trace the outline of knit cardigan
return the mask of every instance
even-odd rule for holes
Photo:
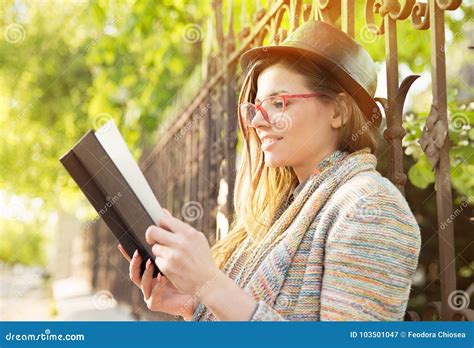
[[[411,287],[411,279],[417,267],[421,239],[419,228],[406,200],[395,186],[376,171],[376,158],[367,148],[350,154],[338,150],[321,162],[300,190],[296,197],[276,220],[262,241],[252,247],[250,238],[245,239],[238,247],[224,267],[224,272],[255,300],[257,304],[249,321],[337,321],[394,321],[403,319]],[[215,316],[203,304],[199,304],[192,317],[192,321],[216,321]]]

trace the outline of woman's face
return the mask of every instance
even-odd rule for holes
[[[308,98],[288,99],[285,112],[281,121],[276,124],[268,124],[259,110],[255,116],[252,123],[262,144],[261,148],[264,153],[265,162],[269,167],[289,166],[294,168],[298,176],[298,171],[304,171],[304,168],[313,168],[322,159],[336,149],[339,124],[337,119],[334,115],[334,103],[324,103],[317,97]],[[257,91],[255,103],[257,104],[264,98],[271,95],[300,94],[315,93],[306,86],[304,77],[281,65],[274,65],[267,68],[260,73],[257,80]]]

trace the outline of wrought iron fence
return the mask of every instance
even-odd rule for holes
[[[366,0],[364,4],[351,0],[314,0],[310,2],[298,0],[273,0],[265,7],[257,8],[253,20],[238,33],[233,31],[234,15],[230,10],[227,17],[228,29],[224,34],[221,0],[214,0],[214,30],[220,52],[206,56],[207,75],[196,96],[188,101],[186,108],[169,120],[153,149],[140,164],[159,201],[173,213],[206,234],[211,244],[225,233],[233,212],[232,199],[235,177],[237,153],[237,130],[236,107],[238,90],[243,76],[237,65],[239,56],[248,48],[266,43],[278,44],[303,23],[309,20],[322,20],[338,27],[356,39],[355,20],[356,10],[365,12],[365,29],[372,35],[385,36],[387,96],[378,100],[385,111],[386,127],[383,133],[387,146],[382,155],[387,164],[386,176],[404,193],[407,177],[404,173],[402,139],[406,133],[402,123],[403,107],[409,88],[418,76],[408,76],[399,83],[397,24],[401,21],[412,21],[413,30],[430,30],[432,93],[432,106],[420,142],[436,174],[439,251],[441,294],[440,301],[429,303],[423,315],[423,320],[474,320],[471,310],[455,311],[447,299],[456,289],[453,225],[449,218],[452,213],[452,197],[449,170],[447,101],[445,39],[445,12],[457,9],[461,4],[461,0],[427,0],[426,4],[413,0]],[[149,313],[145,307],[138,289],[134,289],[128,279],[127,266],[115,249],[111,251],[114,240],[102,222],[91,227],[90,235],[96,248],[90,250],[90,263],[94,265],[92,277],[93,286],[111,290],[118,300],[131,305],[137,316],[152,319],[173,319],[169,316]],[[407,312],[406,320],[420,320],[416,312]]]

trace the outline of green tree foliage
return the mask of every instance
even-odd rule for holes
[[[76,187],[58,162],[58,158],[89,128],[97,128],[111,118],[117,122],[136,158],[140,156],[142,148],[156,139],[152,136],[163,119],[163,111],[174,97],[199,60],[203,33],[201,24],[209,10],[205,2],[199,6],[181,1],[122,1],[66,2],[59,7],[57,1],[23,2],[6,0],[0,22],[4,36],[0,42],[0,127],[1,131],[0,158],[2,164],[0,190],[31,197],[43,197],[47,208],[55,209],[59,197],[78,197]],[[197,37],[185,38],[192,23],[196,25]]]
[[[12,264],[20,263],[27,265],[37,265],[46,266],[46,252],[45,245],[47,238],[41,229],[38,229],[37,221],[19,224],[15,221],[8,221],[2,221],[2,228],[0,231],[0,260],[7,263]]]
[[[84,205],[85,200],[58,160],[88,129],[98,127],[112,118],[119,126],[136,159],[140,157],[143,148],[156,140],[156,128],[163,120],[163,110],[172,103],[177,93],[200,59],[203,22],[211,4],[204,2],[198,6],[184,1],[98,1],[86,2],[66,1],[59,4],[56,0],[36,1],[5,0],[1,6],[0,26],[2,30],[0,40],[0,192],[30,198],[41,197],[43,201],[42,218],[59,208],[71,212]],[[15,256],[15,243],[28,239],[36,246],[42,245],[35,236],[48,233],[40,222],[35,225],[17,217],[12,219],[5,216],[13,208],[7,203],[1,202],[0,220],[1,231],[9,235],[0,247],[2,251],[0,258],[9,262],[42,262],[40,258]],[[93,210],[85,203],[90,217]],[[24,254],[34,256],[33,249]]]

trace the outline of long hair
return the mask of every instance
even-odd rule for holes
[[[219,268],[223,269],[226,263],[236,249],[246,238],[250,238],[251,246],[257,245],[267,233],[275,216],[293,188],[298,185],[298,178],[291,167],[268,167],[265,163],[261,143],[254,128],[249,128],[244,122],[239,109],[238,112],[238,122],[243,135],[244,143],[242,158],[236,177],[234,193],[234,214],[228,235],[213,246],[212,251],[215,261]],[[338,149],[350,153],[368,147],[375,153],[377,144],[377,130],[372,122],[368,121],[352,97],[347,94],[336,80],[309,59],[287,56],[253,61],[246,74],[239,97],[239,104],[245,102],[254,102],[257,91],[257,78],[263,70],[273,65],[278,64],[304,76],[307,86],[313,91],[325,94],[319,98],[324,103],[335,103],[337,112],[341,112],[344,124],[339,133]]]

